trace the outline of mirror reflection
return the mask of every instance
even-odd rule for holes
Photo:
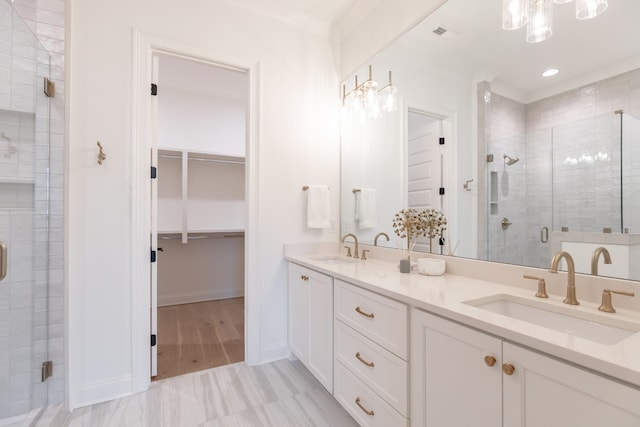
[[[554,4],[551,36],[537,43],[527,42],[526,29],[502,30],[502,1],[450,0],[355,73],[364,81],[372,65],[372,78],[385,83],[390,69],[398,97],[398,109],[373,118],[342,111],[342,231],[355,233],[362,242],[372,244],[377,233],[386,232],[391,240],[379,239],[378,244],[401,247],[392,229],[393,214],[406,207],[439,209],[449,221],[443,244],[432,248],[432,252],[545,268],[556,251],[567,250],[574,256],[577,272],[590,273],[592,255],[598,247],[606,247],[613,263],[598,265],[597,274],[640,280],[640,268],[633,265],[640,252],[640,167],[633,161],[640,153],[640,28],[633,21],[640,13],[640,1],[617,0],[592,19],[576,19],[576,3]],[[428,243],[416,246],[416,250],[429,252]],[[345,81],[347,91],[355,86],[352,78]],[[542,76],[549,69],[559,70],[553,75]],[[365,207],[365,221],[361,221],[361,207]]]

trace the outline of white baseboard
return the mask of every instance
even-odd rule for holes
[[[244,289],[218,289],[205,292],[181,294],[175,295],[158,295],[158,307],[183,304],[207,301],[232,298],[240,297],[244,296]]]
[[[260,364],[263,364],[282,359],[287,358],[289,354],[289,349],[287,343],[287,341],[267,347],[260,349]]]
[[[132,376],[128,375],[113,380],[92,384],[85,385],[78,387],[71,387],[70,392],[69,405],[71,410],[115,399],[132,394]]]

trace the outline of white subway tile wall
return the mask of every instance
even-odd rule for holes
[[[525,263],[525,250],[519,238],[526,232],[526,185],[524,161],[525,151],[526,113],[524,105],[494,93],[490,97],[491,114],[489,123],[492,140],[487,143],[487,154],[493,154],[493,162],[487,163],[488,173],[495,172],[493,176],[497,181],[497,186],[494,185],[490,211],[487,216],[487,252],[488,260],[519,264]],[[511,165],[506,165],[504,155],[521,160]],[[502,223],[505,217],[511,224],[504,229]]]

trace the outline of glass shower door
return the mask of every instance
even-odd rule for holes
[[[640,120],[628,113],[623,113],[618,116],[622,123],[622,170],[623,190],[622,194],[623,210],[623,219],[622,224],[623,232],[636,235],[640,233],[640,165],[637,160],[640,159]]]
[[[49,99],[44,93],[44,79],[50,74],[50,58],[35,37],[7,0],[0,0],[0,30],[4,34],[0,43],[0,239],[6,246],[6,275],[0,282],[0,425],[23,426],[30,425],[47,403],[47,386],[43,379],[43,365],[48,359],[48,312],[49,190]]]

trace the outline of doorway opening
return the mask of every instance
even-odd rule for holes
[[[448,148],[447,144],[449,124],[445,117],[440,116],[415,109],[409,108],[407,114],[407,206],[417,210],[434,209],[443,213],[445,217],[449,219],[450,209],[446,188],[451,178],[451,171],[448,164]],[[448,235],[444,235],[432,241],[426,237],[419,238],[416,242],[415,249],[422,252],[428,252],[442,254],[447,254],[447,248]]]
[[[153,53],[153,70],[156,98],[151,113],[155,134],[151,156],[156,178],[152,180],[151,202],[152,244],[157,249],[151,275],[152,302],[151,323],[156,345],[152,347],[151,376],[156,380],[243,361],[245,353],[245,175],[249,83],[248,72],[240,69],[164,53]]]

